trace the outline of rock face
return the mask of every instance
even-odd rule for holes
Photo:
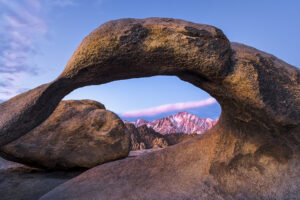
[[[167,117],[149,122],[145,120],[141,119],[136,120],[135,122],[131,122],[125,121],[125,123],[131,123],[135,125],[137,127],[144,125],[153,129],[157,132],[161,134],[185,133],[186,134],[201,134],[210,129],[211,127],[217,123],[217,120],[214,120],[209,118],[205,118],[201,119],[196,116],[185,111]]]
[[[156,132],[151,128],[149,128],[145,125],[141,126],[137,128],[132,124],[130,123],[125,124],[130,134],[131,142],[131,150],[137,150],[148,149],[155,148],[153,149],[160,148],[164,148],[168,146],[168,142],[164,139],[164,136]]]
[[[43,123],[22,137],[2,147],[1,146],[2,155],[8,159],[33,166],[51,169],[89,168],[93,167],[102,163],[125,157],[129,154],[129,137],[123,123],[117,115],[105,109],[103,105],[97,102],[89,100],[70,100],[68,101],[62,101],[50,117]]]
[[[101,84],[116,80],[157,75],[174,75],[204,90],[213,96],[221,105],[222,113],[218,122],[208,133],[171,147],[142,156],[113,162],[98,166],[59,186],[40,199],[48,199],[193,199],[298,199],[300,194],[300,70],[271,55],[245,45],[230,43],[222,31],[215,27],[178,20],[162,18],[149,18],[147,19],[125,19],[112,21],[102,25],[86,37],[72,56],[62,74],[52,82],[17,96],[0,104],[0,146],[10,143],[34,128],[49,116],[63,97],[76,88],[93,84]]]

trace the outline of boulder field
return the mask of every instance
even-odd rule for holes
[[[44,195],[41,199],[177,199],[298,199],[300,194],[300,70],[288,64],[274,56],[245,45],[230,42],[220,29],[207,25],[167,18],[148,18],[146,19],[123,19],[107,22],[92,32],[83,40],[70,59],[61,75],[53,81],[24,93],[0,104],[0,147],[13,142],[33,129],[49,117],[64,96],[76,88],[94,84],[101,84],[117,80],[158,75],[169,75],[176,76],[206,91],[218,101],[222,109],[222,113],[218,122],[212,129],[200,136],[173,146],[141,156],[107,163],[95,167],[60,185]]]

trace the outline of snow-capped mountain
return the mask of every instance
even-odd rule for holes
[[[200,134],[211,128],[212,126],[216,124],[217,120],[214,120],[209,118],[205,118],[201,119],[198,117],[185,111],[167,117],[149,122],[145,120],[141,119],[139,119],[134,122],[125,121],[125,123],[131,123],[135,125],[137,127],[139,127],[143,125],[147,125],[147,127],[150,127],[156,131],[162,134],[178,133],[195,134]]]

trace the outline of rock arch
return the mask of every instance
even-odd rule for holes
[[[101,84],[116,80],[157,75],[174,75],[206,91],[216,98],[222,108],[222,113],[218,124],[202,137],[147,156],[126,161],[118,161],[97,167],[66,183],[46,195],[43,199],[87,198],[82,196],[88,191],[90,196],[106,199],[134,198],[151,199],[181,199],[185,198],[200,199],[212,199],[275,198],[279,199],[287,197],[292,198],[299,196],[300,172],[299,168],[300,143],[299,138],[300,112],[300,70],[268,54],[242,44],[230,43],[221,30],[211,26],[164,18],[149,18],[147,19],[124,19],[111,21],[102,25],[85,38],[72,56],[62,74],[54,81],[19,95],[0,105],[0,146],[8,143],[25,134],[48,117],[63,97],[74,89],[87,85]],[[286,184],[280,185],[283,180]]]

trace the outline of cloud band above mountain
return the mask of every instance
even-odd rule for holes
[[[209,98],[207,99],[198,101],[188,102],[184,102],[172,104],[168,104],[162,105],[159,106],[146,109],[133,111],[126,112],[120,115],[123,117],[137,117],[150,116],[154,116],[162,113],[176,111],[192,108],[197,108],[207,106],[216,103],[216,100],[213,98]]]

